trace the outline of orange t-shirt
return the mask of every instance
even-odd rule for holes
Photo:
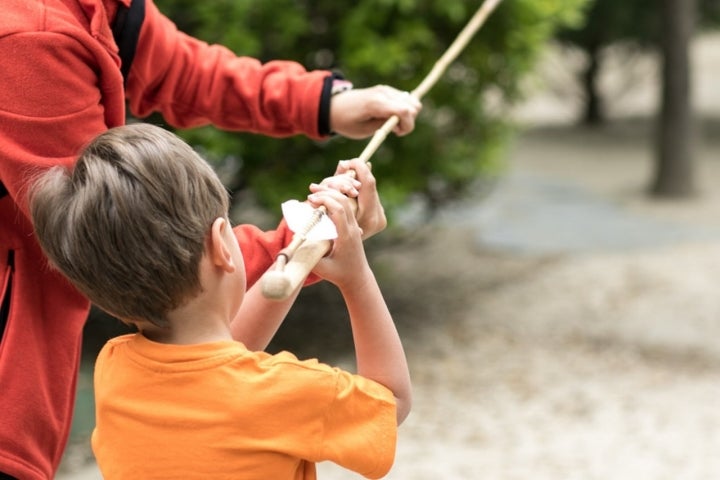
[[[241,343],[230,341],[181,346],[155,343],[140,334],[122,336],[109,341],[99,355],[95,370],[96,422],[91,444],[105,480],[128,479],[215,479],[252,480],[316,479],[315,462],[331,461],[370,478],[380,478],[388,472],[394,459],[397,430],[394,396],[387,388],[373,381],[312,360],[300,361],[287,351],[276,355],[248,351]]]

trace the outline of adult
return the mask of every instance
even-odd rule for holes
[[[212,46],[182,33],[148,0],[81,0],[5,0],[0,18],[0,145],[0,452],[0,478],[51,479],[60,462],[71,424],[83,328],[90,303],[49,266],[33,236],[26,200],[28,182],[37,172],[57,164],[71,167],[80,149],[99,133],[125,122],[126,106],[139,118],[159,111],[170,125],[185,128],[212,123],[220,128],[280,136],[301,134],[318,139],[334,132],[354,139],[369,136],[389,117],[396,114],[400,120],[396,132],[401,135],[411,131],[420,106],[415,99],[385,85],[351,90],[333,97],[333,88],[348,86],[326,71],[307,71],[298,63],[277,61],[262,64],[255,59],[239,57],[221,46]],[[249,286],[255,282],[289,236],[287,229],[264,233],[250,227],[236,230],[240,242],[259,244],[266,258],[253,264],[259,267],[247,272]],[[373,225],[363,227],[372,232]]]

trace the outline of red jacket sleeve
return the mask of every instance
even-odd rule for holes
[[[245,261],[245,265],[248,289],[259,280],[262,276],[272,265],[278,252],[290,243],[293,233],[287,226],[286,222],[282,219],[276,231],[263,231],[252,225],[240,225],[233,228],[239,243]],[[309,285],[320,280],[316,275],[310,274],[304,285]]]
[[[318,115],[323,79],[330,74],[326,71],[307,72],[299,63],[287,61],[274,61],[264,64],[253,58],[239,57],[225,47],[207,44],[178,31],[175,25],[158,11],[152,1],[148,0],[145,17],[141,31],[135,56],[128,78],[126,89],[131,112],[142,118],[156,111],[161,112],[166,120],[174,126],[184,128],[210,124],[229,130],[238,130],[277,136],[285,136],[302,133],[313,138],[319,138]]]

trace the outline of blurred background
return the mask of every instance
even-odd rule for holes
[[[720,87],[720,0],[505,0],[426,98],[415,132],[404,138],[389,137],[371,160],[392,225],[367,243],[369,255],[405,343],[415,387],[414,410],[400,430],[396,464],[387,479],[720,479],[720,411],[714,406],[720,392],[720,188]],[[412,91],[481,4],[465,0],[359,0],[355,2],[280,0],[218,0],[211,2],[156,0],[157,5],[186,32],[261,60],[294,59],[309,68],[338,69],[359,87],[382,83]],[[316,143],[305,138],[273,139],[203,128],[178,132],[213,163],[233,195],[233,220],[274,228],[282,201],[303,196],[309,183],[331,175],[337,160],[359,155],[365,143],[338,138]],[[342,301],[333,288],[321,284],[306,288],[270,348],[353,369],[351,336]],[[127,331],[119,322],[93,310],[87,329],[73,430],[59,479],[100,479],[88,446],[93,426],[92,362],[106,339]],[[331,465],[319,465],[319,478],[339,480],[361,478]]]

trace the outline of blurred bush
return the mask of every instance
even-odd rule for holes
[[[559,27],[580,24],[582,0],[513,0],[502,3],[462,54],[424,99],[424,109],[414,132],[406,138],[389,137],[372,159],[384,204],[390,215],[412,195],[431,208],[459,195],[480,176],[491,174],[499,170],[500,154],[510,132],[505,109],[520,98],[519,80],[532,69],[541,50]],[[159,7],[182,30],[208,42],[224,44],[237,53],[265,60],[282,59],[296,60],[309,69],[338,69],[358,87],[383,83],[410,91],[421,81],[478,8],[480,1],[454,0],[361,0],[356,2],[284,0],[216,0],[208,3],[185,0],[156,0]],[[332,175],[337,160],[359,156],[365,143],[338,138],[323,142],[312,142],[303,137],[277,139],[242,133],[226,133],[209,127],[178,132],[199,149],[220,169],[229,171],[224,181],[237,194],[251,187],[260,204],[279,216],[279,202],[304,196],[309,183]]]

